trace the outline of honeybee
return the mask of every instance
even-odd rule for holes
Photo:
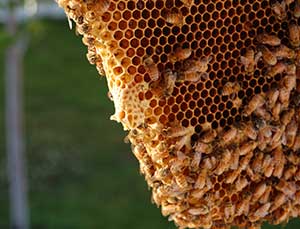
[[[208,143],[200,142],[202,141],[197,141],[194,146],[194,150],[197,152],[202,153],[209,154],[213,151],[213,147],[212,144]]]
[[[273,158],[269,155],[269,154],[265,156],[262,164],[262,170],[264,174],[266,177],[270,177],[272,175],[274,168]]]
[[[182,173],[182,172],[185,168],[189,166],[190,162],[190,158],[183,153],[179,151],[177,153],[177,158],[175,158],[171,159],[170,163],[171,165],[170,170],[172,173],[173,174]]]
[[[205,143],[210,143],[217,137],[217,133],[216,130],[212,129],[210,130],[209,130],[205,132],[204,133],[200,138],[199,140]]]
[[[194,155],[190,165],[190,170],[193,171],[197,171],[199,169],[199,165],[202,157],[202,153],[198,152],[194,152]]]
[[[278,146],[277,148],[272,151],[273,161],[274,159],[275,164],[285,164],[285,155],[284,155],[282,150],[282,146]]]
[[[250,204],[250,200],[251,196],[250,195],[247,197],[242,199],[237,203],[236,208],[236,216],[239,216],[243,214],[246,215],[248,215],[249,211]]]
[[[152,173],[151,168],[153,165],[153,163],[151,159],[148,155],[145,155],[142,159],[141,161],[140,159],[140,169],[141,173],[147,175],[151,175]]]
[[[270,192],[271,194],[272,188],[271,186],[267,186],[267,189],[266,190],[259,200],[259,201],[261,204],[265,204],[265,203],[269,202]]]
[[[296,174],[298,167],[294,165],[290,165],[285,171],[283,175],[283,176],[285,180],[288,180],[294,177]]]
[[[258,173],[261,172],[262,168],[263,158],[264,160],[264,154],[262,152],[258,152],[260,153],[256,154],[254,159],[251,165],[251,169],[252,168],[254,172]]]
[[[271,51],[265,46],[259,46],[258,50],[262,53],[262,57],[265,62],[269,65],[273,66],[277,63],[277,59],[274,53]]]
[[[282,79],[282,83],[285,88],[289,91],[292,91],[295,87],[296,89],[296,75],[287,75]]]
[[[295,24],[291,24],[289,27],[289,36],[291,45],[295,47],[299,47],[300,45],[300,30],[299,26]]]
[[[162,204],[161,207],[161,211],[163,216],[167,216],[171,214],[176,212],[178,208],[176,204]]]
[[[193,197],[197,199],[199,199],[203,197],[204,195],[208,190],[208,189],[209,188],[205,187],[201,189],[195,189],[191,191],[191,197]]]
[[[195,183],[194,188],[201,189],[205,186],[206,182],[207,173],[207,169],[205,167],[203,170],[202,168]]]
[[[158,80],[150,82],[149,85],[149,89],[151,90],[152,94],[153,94],[158,97],[161,97],[166,96],[166,92],[165,91],[166,89],[164,81],[162,79],[158,79]]]
[[[235,95],[234,98],[238,92],[241,88],[239,83],[235,82],[228,82],[223,86],[222,91],[222,95],[224,96]]]
[[[265,101],[264,97],[260,94],[256,94],[250,101],[248,105],[246,107],[244,111],[246,117],[247,116],[248,116],[252,114],[254,110],[255,111],[258,108],[263,105]]]
[[[272,116],[275,121],[278,121],[280,118],[280,113],[282,109],[282,106],[280,102],[277,102],[271,110]]]
[[[186,127],[179,126],[175,127],[170,127],[162,132],[169,137],[176,138],[181,138],[176,142],[175,149],[176,147],[179,151],[183,145],[185,145],[189,148],[191,145],[191,136],[192,136],[194,132],[194,128],[192,127]]]
[[[241,171],[246,169],[249,165],[249,163],[253,155],[253,153],[251,150],[247,155],[243,156],[240,160],[240,164],[239,167]]]
[[[244,134],[244,135],[252,140],[255,140],[257,137],[257,132],[254,127],[252,123],[248,122],[250,123],[240,123],[238,124],[240,129],[240,132]]]
[[[196,64],[194,65],[194,69],[192,70],[195,70],[197,72],[203,73],[207,71],[208,69],[208,65],[211,61],[212,60],[212,56],[205,56],[207,57],[203,57],[197,60]]]
[[[296,107],[300,107],[300,94],[298,93],[293,93],[293,96],[291,98],[292,101],[294,106]]]
[[[230,167],[231,155],[231,151],[230,151],[227,149],[226,148],[222,154],[221,160],[219,162],[215,170],[214,171],[215,174],[220,175],[224,172]]]
[[[291,93],[287,88],[283,87],[280,89],[279,100],[281,103],[281,105],[284,110],[285,107],[285,109],[289,106],[289,102],[290,94]]]
[[[294,61],[296,66],[299,67],[300,65],[300,49],[296,49],[295,52],[295,57]],[[297,73],[299,70],[299,68],[297,68]]]
[[[100,60],[101,60],[96,53],[92,52],[89,51],[86,55],[88,60],[90,64],[94,65],[95,64]]]
[[[265,120],[260,117],[254,117],[253,120],[253,124],[256,131],[257,129],[257,131],[262,128],[264,128],[267,124],[266,120]]]
[[[293,109],[288,109],[290,110],[283,111],[283,113],[280,120],[283,126],[285,126],[289,123],[290,123],[295,113],[295,110]]]
[[[266,74],[267,77],[270,78],[271,78],[278,74],[281,74],[287,70],[287,67],[285,63],[283,62],[277,62],[277,64],[269,68]]]
[[[237,128],[233,127],[232,128],[228,130],[223,133],[221,139],[223,143],[227,144],[233,140],[237,137],[237,132],[238,134]]]
[[[281,178],[283,173],[284,167],[284,163],[282,164],[275,164],[274,170],[273,172],[273,176],[279,178]]]
[[[277,58],[277,59],[281,60],[282,59],[293,59],[295,56],[295,52],[294,50],[289,48],[286,46],[281,44],[279,47],[276,47],[273,53]]]
[[[294,145],[292,147],[293,150],[296,151],[300,149],[300,136],[298,133],[295,138]]]
[[[252,151],[258,146],[258,142],[256,141],[248,141],[244,143],[238,148],[239,155],[241,156],[246,155]]]
[[[287,75],[296,75],[296,69],[297,69],[295,64],[287,64],[286,67],[286,71]]]
[[[202,164],[201,162],[201,166],[205,169],[211,170],[215,168],[218,162],[216,158],[213,156],[209,157],[204,158]]]
[[[300,204],[300,191],[297,191],[295,195],[295,202],[296,204]]]
[[[276,2],[276,3],[271,6],[273,7],[271,7],[274,13],[279,20],[284,20],[286,18],[287,14],[286,9],[286,5],[285,1],[280,2],[282,3]]]
[[[191,82],[197,83],[195,82],[197,82],[203,78],[203,76],[207,76],[206,75],[205,73],[193,72],[188,73],[186,72],[181,71],[178,76],[177,81],[182,82],[186,81]]]
[[[230,218],[231,220],[234,215],[235,211],[235,205],[231,203],[229,203],[225,204],[224,212],[225,220],[225,221],[228,220],[228,222]]]
[[[284,222],[287,223],[290,215],[291,209],[290,202],[286,203],[288,204],[283,205],[282,209],[279,210],[275,212],[275,218],[274,222],[271,222],[276,225]]]
[[[240,192],[242,190],[249,184],[248,180],[244,177],[238,177],[240,178],[236,181],[235,185],[235,188],[236,192]]]
[[[146,57],[144,60],[144,64],[145,68],[149,75],[151,80],[153,81],[157,81],[159,78],[159,71],[157,67],[153,61],[151,57]]]
[[[270,125],[267,125],[263,127],[259,130],[259,134],[263,136],[265,138],[270,138],[272,135],[272,131],[276,128]]]
[[[237,169],[232,171],[226,176],[225,181],[225,183],[230,184],[232,184],[237,178],[240,174],[240,170]]]
[[[287,125],[285,133],[286,139],[286,145],[291,148],[294,144],[296,136],[298,130],[298,126],[296,121],[294,119]]]
[[[288,182],[283,180],[279,180],[281,181],[274,187],[278,190],[282,192],[287,196],[291,198],[293,197],[296,192],[297,188],[295,183],[294,181],[290,181]]]
[[[176,183],[177,183],[180,188],[184,189],[188,187],[188,183],[186,178],[183,174],[179,173],[175,175],[174,175]]]
[[[300,16],[300,4],[299,0],[297,0],[295,3],[294,10],[293,14],[295,18],[299,18]]]
[[[277,194],[270,209],[270,213],[271,213],[277,209],[281,206],[286,202],[286,196],[282,193],[281,192]]]
[[[169,96],[170,95],[172,94],[174,89],[176,80],[177,78],[177,74],[172,72],[170,69],[167,69],[164,75],[165,83],[165,95]]]
[[[182,11],[169,11],[166,15],[166,17],[165,18],[167,23],[169,23],[173,25],[180,26],[182,25],[184,21],[183,16],[181,12]]]
[[[239,152],[235,151],[234,151],[232,155],[230,169],[234,170],[238,170],[237,169],[239,165]]]
[[[267,111],[264,107],[261,107],[257,108],[254,112],[255,115],[262,118],[266,120],[270,120],[271,119],[271,115],[269,111]]]
[[[201,79],[208,79],[208,73],[206,72],[208,68],[208,63],[212,60],[212,56],[207,56],[209,57],[205,57],[198,59],[192,59],[190,58],[184,61],[183,66],[183,68],[179,73],[178,81],[184,81],[197,82]]]
[[[169,58],[170,62],[174,63],[178,61],[182,61],[186,59],[192,54],[192,50],[188,48],[183,48],[179,47],[175,49],[174,52],[169,55]]]
[[[279,90],[277,89],[273,89],[269,91],[266,96],[267,96],[267,101],[266,105],[270,108],[273,108],[279,96]]]
[[[298,169],[295,174],[295,180],[298,181],[300,180],[300,169]],[[299,157],[298,160],[296,161],[299,161]]]
[[[194,216],[201,215],[205,215],[209,213],[209,207],[205,205],[201,205],[200,207],[196,208],[192,208],[188,210],[188,214],[189,213],[192,215],[196,215]]]
[[[260,207],[252,214],[249,216],[249,220],[252,222],[254,222],[264,217],[270,213],[268,212],[271,205],[271,203],[266,203],[264,204]]]
[[[261,51],[256,54],[252,48],[248,48],[246,51],[245,56],[241,56],[241,62],[244,66],[245,67],[245,71],[250,74],[254,72],[255,67],[257,64],[262,55]]]
[[[162,168],[161,168],[155,171],[155,172],[152,178],[154,180],[152,181],[158,180],[162,181],[165,185],[166,184],[170,185],[172,183],[172,179],[171,175],[170,170],[168,167],[164,167]]]
[[[268,45],[273,46],[279,46],[281,43],[280,37],[279,39],[278,37],[274,35],[270,35],[266,33],[261,33],[263,34],[259,34],[256,39],[259,43]]]
[[[95,38],[91,36],[87,35],[86,35],[82,37],[82,42],[87,46],[93,46],[95,43]]]
[[[261,182],[255,189],[253,193],[253,196],[252,201],[255,202],[263,195],[267,188],[267,186],[265,182]]]
[[[171,167],[170,165],[170,170],[172,174],[174,174],[181,173],[188,165],[183,162],[182,160],[174,159],[170,161]]]
[[[237,109],[241,107],[242,103],[242,99],[237,96],[233,99],[233,101],[232,102],[234,107],[238,108]]]

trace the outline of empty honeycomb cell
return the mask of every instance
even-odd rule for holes
[[[109,12],[105,12],[102,16],[102,20],[105,22],[106,22],[110,21],[111,17],[111,14]]]
[[[180,88],[180,92],[183,96],[185,94],[187,90],[186,87],[182,87]]]
[[[116,40],[120,40],[123,36],[123,32],[121,31],[117,31],[114,33],[114,37]]]
[[[177,112],[176,118],[179,122],[180,121],[184,118],[184,113],[183,112],[179,112],[178,114]]]
[[[204,124],[205,122],[206,121],[204,116],[200,116],[198,120],[198,121],[200,124]]]
[[[108,29],[112,31],[116,30],[117,28],[117,23],[113,22],[110,22],[108,26]]]

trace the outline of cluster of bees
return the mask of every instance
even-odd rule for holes
[[[287,22],[286,35],[288,42],[284,42],[274,33],[260,33],[255,37],[255,42],[242,50],[242,54],[237,62],[241,65],[245,75],[252,76],[260,63],[267,70],[262,74],[267,80],[280,77],[278,84],[274,85],[266,92],[257,93],[250,97],[239,95],[243,88],[242,82],[229,81],[220,86],[218,93],[223,97],[227,97],[241,111],[242,119],[224,128],[213,128],[208,124],[204,123],[200,132],[196,132],[194,126],[183,127],[179,121],[149,124],[145,122],[130,130],[126,139],[132,144],[132,151],[140,163],[140,169],[152,191],[152,201],[161,208],[162,214],[174,222],[181,228],[229,228],[233,226],[259,229],[264,220],[274,224],[286,223],[291,217],[298,217],[300,213],[300,86],[300,28],[297,23],[300,13],[300,0],[283,0],[273,1],[270,7],[278,22]],[[111,53],[102,51],[109,46],[116,45],[116,50],[121,53],[117,43],[103,41],[101,36],[108,35],[107,26],[102,20],[104,15],[112,5],[118,6],[118,0],[58,0],[70,19],[76,21],[76,31],[83,36],[83,42],[88,48],[87,58],[91,64],[95,64],[100,75],[106,75],[110,87],[119,76],[115,77],[110,69],[122,61],[113,62]],[[134,86],[119,86],[118,90],[134,88],[149,89],[156,98],[165,99],[174,96],[174,88],[183,83],[196,84],[200,81],[206,81],[209,77],[208,71],[210,62],[215,61],[215,55],[196,57],[194,50],[179,45],[166,55],[170,63],[181,68],[159,70],[157,61],[151,56],[145,54],[140,62],[151,82],[143,82]],[[185,23],[185,17],[180,10],[174,7],[165,10],[163,16],[167,25],[182,27]],[[179,0],[188,10],[197,1],[191,0]],[[138,9],[147,0],[132,0]],[[116,103],[116,94],[109,93],[109,98]],[[126,7],[124,1],[120,1],[120,8]]]
[[[256,48],[248,47],[240,60],[246,74],[253,74],[259,61],[263,61],[267,67],[266,78],[273,78],[278,75],[283,75],[278,87],[270,89],[268,92],[254,95],[243,109],[243,114],[249,120],[236,123],[227,130],[221,130],[209,129],[201,133],[197,141],[192,144],[191,137],[194,133],[193,128],[185,128],[174,125],[162,131],[166,135],[162,137],[160,132],[152,135],[148,143],[143,137],[133,150],[141,165],[141,172],[146,176],[149,186],[153,188],[153,199],[156,204],[162,207],[162,213],[178,224],[194,228],[228,227],[235,225],[242,227],[260,227],[262,221],[266,220],[274,224],[287,222],[290,217],[297,217],[300,212],[300,188],[299,184],[300,172],[299,166],[300,155],[293,153],[300,150],[300,131],[298,127],[300,117],[299,100],[299,88],[297,88],[297,69],[299,65],[299,44],[300,34],[299,25],[291,24],[288,30],[290,45],[281,44],[281,40],[275,35],[264,33],[258,35],[256,39],[258,44]],[[197,82],[202,78],[207,79],[207,66],[212,57],[206,57],[196,60],[190,58],[192,50],[179,48],[169,55],[170,62],[182,61],[184,67],[174,72],[168,70],[160,75],[153,62],[145,64],[153,82],[154,88],[159,88],[159,95],[171,95],[176,82],[184,81]],[[238,92],[242,89],[239,82],[227,82],[221,89],[221,96],[229,96],[239,108],[242,104],[242,100],[238,97]],[[287,2],[275,3],[272,9],[280,21],[285,19],[285,9]],[[181,24],[181,14],[170,13],[167,19],[168,23]],[[157,149],[147,153],[146,148],[152,148]],[[298,2],[296,2],[295,13],[296,18]],[[136,136],[130,140],[135,144]],[[219,189],[220,186],[227,189]]]
[[[172,95],[176,82],[184,82],[184,81],[196,83],[203,79],[207,79],[208,75],[207,71],[209,62],[213,59],[210,55],[209,57],[195,58],[191,57],[192,53],[192,50],[188,48],[180,48],[175,49],[169,56],[170,63],[174,63],[178,62],[182,63],[182,68],[175,71],[173,71],[170,69],[166,69],[162,72],[159,72],[157,66],[149,56],[144,59],[144,64],[148,74],[149,74],[151,81],[150,87],[155,93],[158,97],[167,96]]]

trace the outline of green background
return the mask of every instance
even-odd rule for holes
[[[43,21],[41,26],[31,38],[25,58],[24,69],[24,81],[25,137],[29,184],[29,193],[31,224],[31,228],[52,229],[69,228],[144,229],[175,229],[174,225],[161,215],[159,209],[151,203],[151,194],[143,178],[139,173],[138,163],[130,151],[130,146],[122,141],[126,135],[120,124],[109,120],[114,111],[112,102],[107,98],[107,92],[106,79],[99,77],[95,68],[89,64],[85,56],[86,48],[74,32],[69,30],[67,21]],[[1,137],[0,142],[0,228],[9,228],[8,193],[5,166],[5,138]],[[4,113],[3,50],[1,46],[0,57],[1,83],[0,104],[0,133],[4,137]],[[275,227],[266,225],[262,228],[300,228],[300,220],[292,220],[289,224]]]

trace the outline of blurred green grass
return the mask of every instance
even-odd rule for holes
[[[58,21],[42,21],[44,31],[31,39],[25,61],[24,89],[26,134],[25,136],[28,167],[31,223],[32,228],[50,229],[77,228],[87,229],[96,228],[116,229],[121,228],[142,229],[168,229],[175,228],[173,223],[168,223],[167,219],[161,216],[160,211],[150,201],[151,194],[147,187],[143,177],[139,175],[138,163],[130,151],[130,147],[122,142],[125,135],[121,125],[109,120],[110,115],[113,114],[113,105],[107,98],[107,88],[105,79],[99,77],[94,67],[89,64],[85,57],[86,49],[82,44],[80,38],[75,36],[73,31],[69,31],[67,22]],[[9,223],[8,208],[8,194],[5,167],[5,157],[4,138],[0,138],[0,148],[1,152],[0,163],[0,228],[8,228]],[[4,96],[2,91],[0,101],[0,134],[4,137],[3,104]],[[291,229],[300,227],[299,220],[293,220],[287,225],[282,227]],[[3,73],[3,52],[0,51],[0,69]],[[0,83],[2,89],[4,82],[2,77]],[[265,229],[274,227],[265,224]]]

